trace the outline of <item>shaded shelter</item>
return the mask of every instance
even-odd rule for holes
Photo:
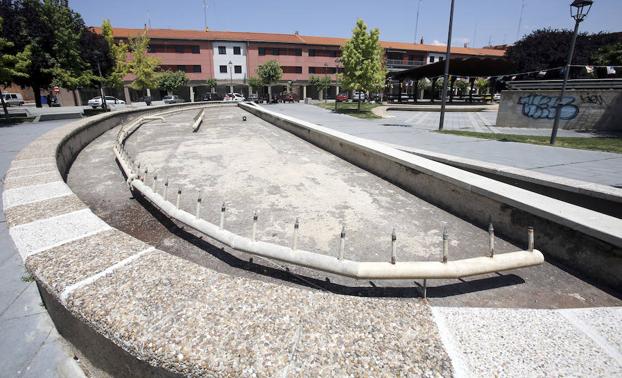
[[[453,85],[457,77],[469,77],[471,86],[470,95],[470,100],[472,100],[472,94],[475,78],[482,77],[498,76],[511,74],[516,72],[516,68],[514,64],[505,58],[481,57],[456,57],[450,59],[449,66],[449,74],[451,77],[451,93],[453,93]],[[411,80],[417,83],[418,79],[427,78],[432,79],[432,102],[434,98],[434,85],[437,79],[444,75],[444,60],[433,63],[397,72],[392,72],[387,75],[388,78],[399,82],[401,88],[404,81]]]

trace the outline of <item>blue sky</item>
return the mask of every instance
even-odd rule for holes
[[[380,28],[382,40],[410,42],[414,39],[416,15],[418,0],[360,0],[356,1],[340,0],[208,0],[207,18],[209,29],[218,30],[292,33],[296,31],[309,35],[348,37],[357,18],[361,18],[370,26]],[[456,0],[454,31],[454,45],[461,45],[468,41],[470,46],[481,47],[490,41],[494,44],[511,43],[519,36],[541,27],[572,28],[574,23],[569,14],[569,0],[524,0],[525,4],[521,28],[518,32],[518,22],[523,0]],[[150,21],[152,28],[203,29],[203,0],[70,0],[70,6],[81,14],[88,25],[101,25],[102,19],[109,18],[113,26],[128,27],[141,27]],[[445,43],[450,0],[421,0],[418,37],[423,36],[425,43]],[[587,19],[581,25],[582,31],[622,31],[622,0],[596,0]]]

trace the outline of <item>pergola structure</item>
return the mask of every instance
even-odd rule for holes
[[[468,77],[470,84],[469,99],[472,103],[472,96],[475,79],[478,77],[485,77],[505,75],[516,72],[516,66],[505,58],[479,57],[457,57],[450,59],[449,65],[450,85],[450,103],[453,99],[453,90],[455,81],[459,77]],[[415,102],[418,100],[416,94],[418,89],[417,84],[419,79],[428,78],[432,80],[432,102],[434,102],[434,86],[439,77],[443,77],[444,73],[444,61],[440,61],[433,63],[397,72],[392,72],[387,75],[388,79],[399,81],[400,93],[399,98],[401,102],[401,90],[403,82],[411,79],[415,84]]]

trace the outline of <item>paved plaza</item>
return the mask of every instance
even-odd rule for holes
[[[364,120],[341,114],[336,114],[316,106],[303,104],[274,104],[267,108],[346,133],[399,146],[414,148],[518,168],[605,185],[622,186],[622,155],[613,153],[562,148],[511,142],[506,142],[440,134],[432,131],[437,130],[439,113],[403,111],[389,112],[392,118]],[[446,129],[464,129],[487,132],[503,130],[492,126],[496,117],[496,112],[446,113]],[[583,135],[572,131],[562,131],[559,136]],[[525,133],[524,129],[518,131],[511,129],[510,133]],[[548,130],[539,132],[548,134]]]

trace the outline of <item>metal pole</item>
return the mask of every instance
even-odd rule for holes
[[[576,20],[575,26],[570,49],[566,65],[564,71],[564,78],[558,102],[556,106],[555,117],[552,131],[550,139],[550,143],[551,145],[555,144],[558,130],[561,112],[563,98],[565,94],[568,79],[576,42],[580,21],[581,20]]]
[[[449,64],[451,53],[451,42],[452,34],[453,20],[454,8],[455,0],[451,0],[450,16],[449,23],[448,31],[447,46],[445,60],[444,73],[444,77],[442,93],[442,97],[440,117],[439,126],[439,130],[443,130],[444,123],[445,109],[446,104],[447,90],[449,71]]]
[[[102,109],[107,110],[107,104],[105,99],[105,95],[103,87],[103,83],[100,79],[100,94],[102,101]],[[98,59],[97,65],[99,73],[100,78],[103,80],[103,77],[101,69],[99,60]]]

